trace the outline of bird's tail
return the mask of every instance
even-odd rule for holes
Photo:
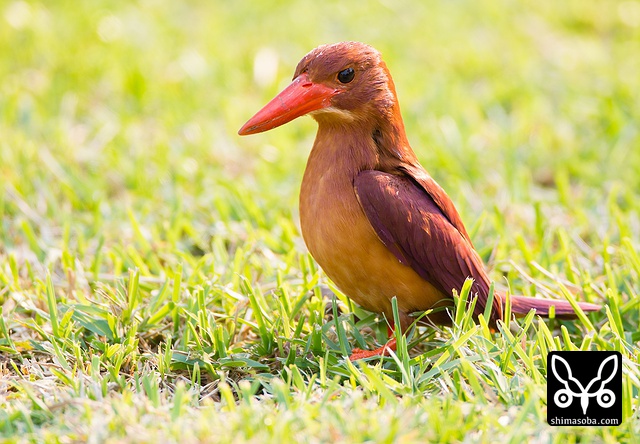
[[[568,301],[548,299],[544,299],[522,296],[514,296],[510,296],[512,313],[519,315],[526,315],[531,309],[535,309],[537,315],[548,316],[552,306],[555,306],[555,316],[562,319],[572,319],[577,317],[576,313],[571,305]],[[583,302],[577,303],[584,312],[592,312],[599,311],[603,308],[600,305]],[[506,303],[506,297],[501,294],[503,307]]]

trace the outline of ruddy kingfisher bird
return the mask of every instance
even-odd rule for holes
[[[249,120],[239,131],[240,135],[254,134],[275,128],[305,114],[311,115],[318,122],[318,132],[306,166],[300,193],[300,218],[302,234],[309,251],[327,275],[348,297],[367,310],[384,314],[393,329],[392,298],[397,297],[401,332],[413,323],[410,314],[453,304],[453,290],[460,291],[467,278],[473,279],[470,295],[477,297],[473,316],[484,312],[489,299],[490,281],[483,264],[451,199],[420,164],[407,139],[393,80],[379,52],[370,46],[356,41],[318,46],[303,57],[296,68],[292,83]],[[511,295],[512,313],[525,314],[534,308],[539,315],[548,315],[552,305],[559,317],[575,315],[571,305],[565,301]],[[373,352],[353,349],[351,360],[380,355],[396,348],[395,338]],[[504,294],[496,292],[493,299],[490,322],[493,327],[503,315]],[[429,321],[442,324],[451,323],[451,317],[445,310],[429,313]],[[601,306],[580,302],[582,311],[597,311]]]

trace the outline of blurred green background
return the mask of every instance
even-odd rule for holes
[[[396,82],[410,139],[422,162],[452,195],[469,222],[496,204],[503,210],[512,203],[554,199],[545,191],[576,185],[565,193],[579,193],[586,213],[620,183],[628,192],[640,189],[640,154],[638,131],[640,8],[636,1],[497,2],[322,2],[71,2],[4,2],[2,6],[0,85],[2,178],[6,189],[0,205],[5,216],[32,218],[21,210],[17,198],[34,208],[46,229],[39,241],[55,245],[54,227],[64,220],[87,236],[110,233],[100,224],[122,222],[124,209],[129,206],[140,216],[170,218],[174,211],[213,213],[215,196],[238,192],[251,193],[267,220],[295,206],[298,183],[314,132],[314,123],[307,118],[269,134],[242,139],[235,134],[239,126],[289,81],[297,61],[317,44],[351,39],[367,42],[382,51]],[[6,217],[0,235],[6,245],[17,246],[21,241]]]
[[[626,419],[637,405],[638,284],[640,276],[640,2],[636,0],[498,1],[258,1],[5,1],[0,2],[0,215],[0,379],[0,436],[82,440],[98,436],[126,440],[133,429],[142,440],[206,441],[213,426],[229,432],[213,438],[233,443],[233,432],[248,439],[301,442],[301,429],[333,442],[382,437],[447,441],[522,441],[533,434],[552,439],[614,442],[638,437],[637,421],[624,428],[552,431],[544,424],[544,358],[548,348],[611,347],[626,351]],[[394,77],[410,142],[421,161],[454,200],[498,286],[510,285],[514,293],[558,295],[557,278],[582,299],[609,304],[613,311],[592,316],[595,324],[568,325],[545,346],[545,324],[527,324],[522,337],[498,336],[493,350],[478,332],[466,336],[477,363],[457,359],[458,331],[434,332],[408,366],[418,379],[435,360],[450,366],[412,386],[395,363],[358,370],[344,362],[330,318],[322,319],[327,300],[316,297],[325,278],[310,263],[297,227],[298,188],[316,127],[308,116],[265,134],[239,138],[238,128],[290,81],[297,62],[316,45],[346,40],[362,40],[381,51]],[[355,328],[342,302],[350,342],[363,341],[357,329],[374,324],[371,317]],[[521,338],[525,353],[513,354]]]

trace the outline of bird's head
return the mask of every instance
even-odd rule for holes
[[[389,118],[397,104],[395,89],[387,68],[378,51],[368,45],[358,42],[342,42],[334,44],[319,46],[306,55],[298,64],[291,84],[273,99],[244,125],[239,131],[240,135],[256,134],[277,127],[303,115],[310,114],[321,123],[325,121],[334,123],[372,120],[378,118]]]

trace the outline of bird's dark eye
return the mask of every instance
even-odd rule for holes
[[[352,68],[346,68],[338,73],[338,79],[341,83],[345,84],[350,82],[354,79],[355,73],[354,69]]]

